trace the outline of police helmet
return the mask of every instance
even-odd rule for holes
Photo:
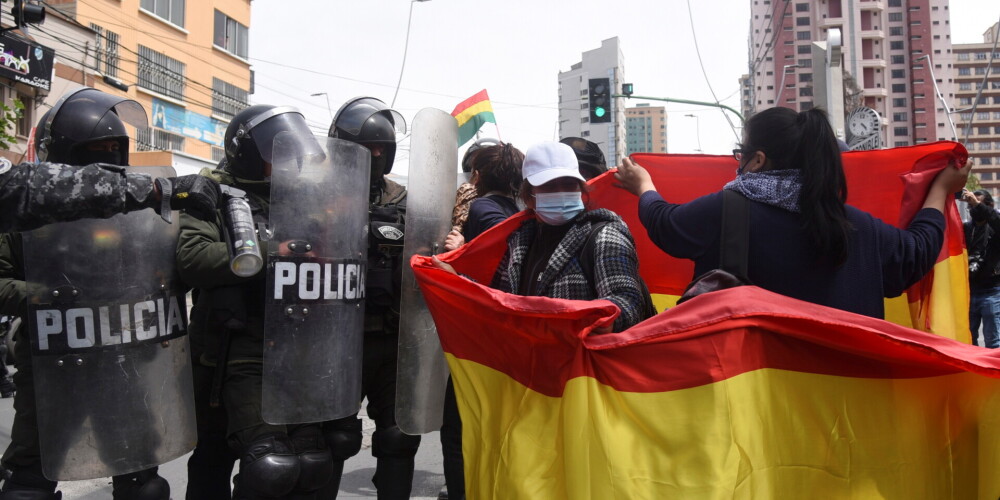
[[[501,143],[498,139],[488,138],[481,138],[476,141],[466,149],[461,163],[462,171],[466,173],[472,173],[472,159],[476,151],[487,147],[501,145]]]
[[[147,115],[142,105],[133,100],[105,93],[93,88],[83,87],[66,94],[48,111],[39,120],[36,130],[36,156],[41,161],[82,165],[99,162],[128,165],[129,138],[124,123],[140,128],[148,127]],[[119,150],[109,157],[106,152],[89,151],[87,147],[91,143],[109,140],[119,143]]]
[[[572,148],[578,160],[580,173],[584,178],[588,180],[601,174],[607,171],[608,169],[603,152],[597,144],[591,141],[578,137],[568,137],[560,140],[561,143],[568,145]]]
[[[265,165],[274,162],[274,147],[282,148],[282,154],[300,156],[322,153],[321,148],[306,123],[303,115],[295,107],[266,105],[251,106],[236,114],[227,127],[224,138],[225,148],[225,161],[220,166],[239,179],[254,181],[268,180],[265,174]]]
[[[406,123],[401,114],[385,105],[384,101],[371,97],[361,97],[350,100],[339,109],[329,130],[329,137],[337,138],[363,145],[380,145],[383,149],[381,170],[379,173],[373,160],[372,175],[384,175],[389,173],[392,167],[396,145],[396,135],[406,133]]]

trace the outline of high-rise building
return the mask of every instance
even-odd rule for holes
[[[664,106],[652,107],[646,102],[630,108],[626,108],[625,115],[626,155],[642,152],[651,153],[667,153],[667,117]]]
[[[815,68],[812,56],[814,42],[826,42],[833,29],[840,30],[846,113],[859,104],[877,110],[882,119],[882,143],[890,147],[953,138],[944,105],[937,97],[935,82],[946,100],[951,93],[950,73],[952,61],[948,5],[946,0],[751,0],[750,69],[746,95],[751,112],[782,105],[797,110],[809,109],[822,100],[813,95],[814,80],[825,76],[824,68]]]
[[[91,86],[106,92],[128,96],[144,105],[150,120],[149,126],[136,131],[136,150],[141,151],[167,151],[213,165],[224,155],[223,142],[224,131],[231,117],[249,105],[249,95],[253,92],[248,50],[248,36],[250,21],[250,2],[246,0],[217,0],[213,2],[198,2],[187,0],[125,0],[113,2],[98,2],[78,0],[47,0],[46,8],[55,9],[93,33],[93,39],[81,50],[92,57],[66,63],[83,70],[73,85]],[[47,28],[43,23],[38,29],[43,35]]]
[[[597,78],[609,78],[611,93],[619,95],[624,78],[624,59],[616,36],[602,41],[600,48],[583,52],[581,61],[572,65],[569,71],[559,72],[558,78],[559,84],[559,138],[572,137],[583,137],[599,145],[602,150],[609,165],[620,163],[625,153],[625,135],[624,130],[625,110],[622,98],[612,98],[610,102],[611,120],[606,123],[591,123],[589,112],[589,80]]]
[[[1000,192],[1000,49],[994,49],[994,42],[1000,34],[1000,23],[996,23],[984,33],[984,44],[957,44],[953,45],[954,61],[954,99],[951,105],[958,135],[966,146],[974,163],[973,171],[978,177],[982,185],[996,197]]]

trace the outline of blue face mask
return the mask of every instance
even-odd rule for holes
[[[535,211],[539,218],[546,224],[556,226],[563,225],[577,216],[585,210],[580,192],[555,192],[553,193],[538,193],[534,195],[535,199]]]

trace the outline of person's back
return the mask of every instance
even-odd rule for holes
[[[883,317],[883,298],[897,296],[932,269],[943,241],[945,206],[951,195],[965,183],[971,163],[961,169],[945,168],[933,181],[922,209],[904,230],[896,228],[846,204],[847,187],[836,139],[824,112],[817,110],[798,112],[785,108],[771,108],[751,117],[745,129],[744,144],[733,152],[739,164],[738,177],[724,187],[748,199],[749,213],[748,279],[757,286],[799,299],[875,317]],[[722,194],[717,192],[685,204],[670,204],[658,194],[647,172],[626,159],[615,175],[622,187],[639,196],[639,216],[652,241],[671,256],[695,260],[695,276],[718,267],[719,242],[722,223]]]

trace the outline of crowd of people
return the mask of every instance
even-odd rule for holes
[[[295,108],[254,105],[234,116],[225,133],[225,159],[199,175],[157,179],[128,171],[129,138],[123,124],[124,109],[138,103],[87,89],[66,96],[39,121],[39,165],[18,165],[0,173],[0,231],[26,231],[48,223],[151,209],[169,221],[171,210],[181,210],[175,262],[163,262],[193,291],[194,303],[188,324],[197,443],[188,465],[187,499],[336,499],[345,462],[362,449],[362,426],[357,414],[321,422],[268,423],[262,397],[269,265],[247,277],[232,271],[221,185],[245,192],[256,228],[264,228],[270,212],[276,136],[292,134],[303,155],[323,151]],[[965,186],[972,163],[943,169],[932,184],[922,208],[906,228],[894,227],[850,205],[837,139],[824,112],[771,108],[749,118],[735,156],[738,174],[724,189],[746,198],[749,223],[747,282],[801,300],[879,318],[883,317],[883,299],[900,294],[930,271],[944,241],[945,203]],[[594,334],[619,333],[655,314],[641,276],[633,235],[617,213],[590,205],[587,180],[609,170],[598,145],[579,137],[519,149],[502,141],[482,140],[468,149],[461,166],[471,177],[457,192],[452,231],[443,243],[447,251],[460,247],[523,209],[530,214],[507,238],[507,247],[489,285],[506,293],[576,300],[607,300],[621,311],[614,321]],[[363,147],[370,167],[367,202],[370,227],[366,264],[360,393],[375,424],[371,450],[378,463],[372,480],[380,498],[409,498],[420,437],[402,433],[395,421],[396,365],[407,190],[390,178],[398,134],[406,127],[401,115],[376,98],[364,97],[346,102],[335,115],[328,136]],[[636,196],[642,226],[663,253],[695,261],[694,277],[719,267],[722,191],[679,205],[663,198],[643,167],[626,158],[613,174],[618,187]],[[60,499],[40,449],[33,361],[39,354],[29,327],[16,332],[15,421],[2,465],[11,473],[0,491],[0,499]],[[992,238],[1000,224],[988,193],[966,193],[974,221],[965,227],[971,256],[984,274],[973,273],[973,318],[982,318],[987,347],[998,346],[1000,238]],[[24,253],[32,251],[16,232],[0,236],[0,314],[31,319]],[[448,381],[441,438],[448,499],[464,499],[461,420],[452,383]],[[113,476],[114,499],[168,499],[171,490],[153,463]],[[105,126],[79,127],[86,119],[99,119]],[[438,266],[453,273],[450,265],[435,259]]]

